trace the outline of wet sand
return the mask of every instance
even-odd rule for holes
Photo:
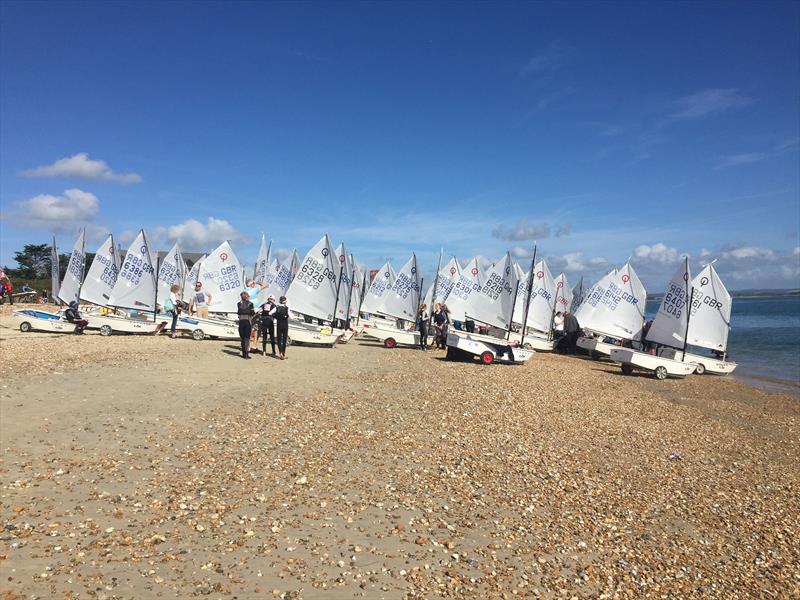
[[[391,350],[358,337],[336,350],[290,347],[287,362],[258,356],[242,361],[236,342],[127,336],[20,334],[5,312],[0,318],[1,392],[0,594],[10,598],[402,598],[791,597],[800,594],[799,403],[793,398],[752,388],[734,380],[703,376],[667,381],[623,376],[613,364],[540,353],[524,367],[444,362],[442,351]]]

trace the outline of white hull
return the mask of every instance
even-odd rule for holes
[[[87,328],[100,330],[101,335],[107,336],[113,333],[128,333],[153,334],[161,322],[169,324],[169,320],[162,317],[157,318],[155,322],[150,318],[136,319],[118,315],[109,314],[103,315],[96,313],[89,313],[84,316],[89,323]]]
[[[294,343],[332,347],[335,345],[344,332],[341,330],[333,329],[329,326],[322,326],[294,320],[290,320],[288,328],[288,336],[290,344]]]
[[[202,340],[207,338],[230,339],[239,339],[238,322],[228,319],[223,320],[219,319],[207,319],[182,315],[178,317],[177,329],[187,331],[191,331],[193,339],[198,340]]]
[[[374,326],[364,330],[364,335],[382,341],[386,348],[393,348],[397,345],[408,346],[419,346],[420,342],[420,332],[413,330],[407,330],[403,329]]]
[[[620,346],[604,342],[599,338],[578,337],[577,346],[587,351],[593,359],[599,358],[600,357],[597,355],[609,357],[615,349],[619,349]]]
[[[664,379],[668,376],[677,377],[684,377],[694,372],[697,366],[695,363],[687,363],[626,348],[616,347],[611,352],[611,359],[622,364],[623,373],[629,374],[638,369],[650,372],[658,379]]]
[[[534,356],[536,351],[520,347],[510,348],[507,340],[483,335],[450,330],[447,337],[448,356],[459,353],[466,353],[480,357],[482,364],[491,364],[495,362],[518,364],[522,364]]]
[[[723,361],[713,357],[695,354],[687,352],[684,357],[682,351],[669,348],[662,348],[659,352],[659,356],[676,360],[683,359],[683,362],[689,363],[693,363],[697,365],[697,374],[701,374],[706,373],[720,375],[726,375],[731,373],[737,368],[738,364],[734,362]]]
[[[61,333],[75,333],[75,326],[64,319],[62,315],[45,311],[31,310],[17,310],[13,312],[13,316],[22,332],[37,331]]]
[[[529,334],[526,334],[524,341],[523,346],[530,347],[536,351],[545,352],[553,352],[555,345],[555,340],[550,340]],[[511,332],[509,340],[519,342],[522,338],[521,333],[517,332]]]

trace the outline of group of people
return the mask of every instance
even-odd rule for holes
[[[281,296],[276,304],[274,295],[270,294],[266,302],[262,303],[257,311],[250,297],[256,298],[263,287],[250,280],[245,291],[240,294],[240,300],[237,304],[238,327],[241,344],[242,359],[250,359],[251,343],[257,343],[260,334],[262,343],[262,356],[266,357],[268,338],[271,348],[272,356],[276,356],[282,360],[286,359],[286,349],[288,337],[288,328],[289,312],[286,296]]]
[[[450,313],[446,305],[439,303],[434,303],[434,311],[431,316],[428,314],[427,305],[423,303],[420,307],[416,319],[415,326],[420,335],[420,347],[423,351],[427,351],[428,346],[429,324],[433,324],[434,344],[438,349],[446,349],[447,332],[451,324]]]

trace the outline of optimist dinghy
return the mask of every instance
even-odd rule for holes
[[[516,294],[518,289],[516,273],[509,252],[504,258],[493,265],[486,274],[486,281],[481,286],[463,285],[461,280],[454,286],[448,300],[448,306],[455,313],[507,332],[511,329]],[[493,336],[470,333],[451,329],[447,337],[447,359],[453,359],[466,356],[478,356],[483,364],[491,364],[495,362],[522,364],[534,356],[535,350],[521,347],[514,347],[515,342]]]
[[[529,347],[537,351],[548,352],[553,351],[555,343],[552,339],[552,326],[556,294],[556,284],[544,259],[533,266],[526,278],[523,298],[528,298],[527,307],[527,317],[525,317],[525,302],[515,302],[514,322],[520,323],[524,320],[526,324],[523,338],[522,332],[512,332],[509,339],[513,341],[520,341],[525,347]]]
[[[415,324],[421,293],[421,283],[415,253],[410,258],[399,272],[393,283],[383,296],[383,301],[377,311],[380,315],[409,322]],[[407,346],[419,346],[420,340],[420,333],[414,329],[401,329],[395,326],[383,326],[377,323],[371,323],[369,328],[364,329],[364,335],[382,341],[385,347],[391,349],[398,345]]]
[[[13,316],[16,321],[21,332],[26,333],[32,331],[63,333],[74,333],[75,329],[75,325],[67,321],[61,313],[54,313],[31,309],[13,310]]]
[[[613,349],[618,348],[619,344],[606,342],[605,338],[631,342],[640,340],[643,325],[646,299],[646,290],[629,262],[618,271],[610,273],[597,284],[581,306],[576,317],[583,330],[592,334],[580,337],[577,341],[577,346],[585,350],[595,359],[605,356],[610,356]]]

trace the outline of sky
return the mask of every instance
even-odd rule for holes
[[[629,259],[650,291],[662,291],[681,257],[688,254],[696,266],[712,260],[729,289],[800,287],[800,2],[483,3],[17,2],[0,2],[0,264],[14,267],[13,254],[27,243],[46,243],[55,234],[60,250],[68,253],[79,227],[86,227],[90,252],[110,233],[125,246],[144,227],[163,251],[177,240],[186,251],[208,251],[227,238],[244,264],[252,264],[263,232],[281,257],[296,246],[302,255],[326,232],[372,268],[389,259],[399,269],[413,250],[430,277],[440,249],[464,261],[477,254],[495,261],[509,251],[527,270],[534,243],[556,273],[564,269],[570,281],[592,280]]]

